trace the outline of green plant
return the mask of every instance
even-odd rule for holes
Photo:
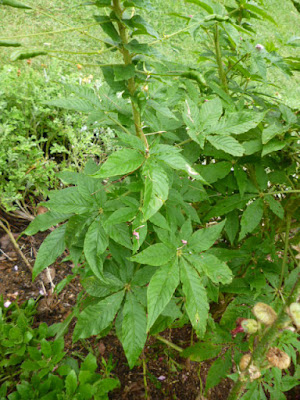
[[[35,312],[35,302],[31,300],[25,303],[19,308],[15,302],[10,305],[4,304],[2,298],[0,306],[0,352],[1,356],[0,369],[0,398],[12,400],[25,399],[41,399],[45,398],[61,400],[74,399],[81,400],[94,399],[103,400],[108,399],[107,394],[119,385],[118,380],[96,373],[97,365],[96,357],[90,353],[85,358],[79,367],[77,360],[65,356],[63,338],[49,339],[55,334],[58,327],[53,326],[49,327],[44,323],[40,324],[38,328],[32,328],[32,318]]]
[[[0,108],[1,112],[0,123],[0,194],[1,207],[8,212],[18,209],[25,209],[28,202],[28,196],[35,197],[41,196],[46,197],[48,190],[58,186],[57,172],[64,169],[79,170],[89,157],[100,159],[114,148],[112,139],[113,133],[111,129],[98,126],[87,126],[87,117],[77,112],[66,113],[59,110],[54,110],[44,103],[48,99],[59,94],[60,87],[55,80],[59,79],[74,84],[78,79],[78,74],[65,78],[53,64],[49,72],[44,68],[44,75],[28,66],[23,69],[18,77],[18,68],[10,65],[4,67],[0,74]],[[99,82],[92,83],[97,87]]]
[[[108,86],[101,87],[98,94],[87,88],[71,88],[76,95],[57,99],[48,103],[62,108],[90,112],[89,120],[114,127],[120,149],[113,153],[100,166],[90,161],[82,173],[64,175],[64,181],[71,187],[49,193],[50,200],[43,204],[51,211],[36,218],[24,233],[31,234],[65,221],[46,238],[39,251],[33,271],[33,279],[67,249],[75,265],[81,264],[80,273],[85,292],[73,336],[75,341],[94,335],[104,335],[114,326],[131,368],[138,362],[148,335],[156,335],[179,320],[183,323],[190,321],[205,350],[204,359],[216,357],[225,348],[224,358],[219,358],[210,369],[206,385],[206,392],[228,375],[232,366],[231,358],[239,362],[242,351],[249,351],[249,345],[238,337],[233,341],[230,334],[237,318],[250,318],[250,308],[258,302],[271,304],[280,315],[285,315],[283,304],[289,296],[294,282],[299,282],[299,269],[290,241],[299,242],[298,140],[299,118],[296,112],[263,91],[269,67],[281,68],[287,74],[293,73],[282,57],[251,40],[250,18],[272,19],[257,2],[238,1],[231,7],[212,1],[187,1],[200,6],[200,12],[192,18],[180,15],[188,21],[185,27],[162,38],[132,7],[151,13],[148,1],[138,0],[98,0],[93,5],[107,12],[94,17],[109,38],[105,42],[108,49],[119,52],[123,63],[99,65]],[[199,56],[204,63],[200,74],[198,65],[185,65],[169,61],[155,49],[155,44],[186,32],[196,36],[200,31],[205,39],[207,50]],[[258,337],[267,344],[265,350],[275,347],[278,327],[275,323]],[[255,357],[262,357],[261,345],[252,343]],[[232,394],[230,398],[240,398],[245,383]],[[15,58],[24,59],[28,50],[21,49]],[[292,295],[295,301],[299,292],[298,283]],[[263,377],[273,380],[268,373]],[[280,379],[275,369],[274,377]]]

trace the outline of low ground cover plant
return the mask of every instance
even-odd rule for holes
[[[36,302],[32,299],[18,307],[17,303],[3,302],[2,298],[0,306],[0,352],[1,356],[0,369],[0,399],[18,400],[23,399],[58,399],[65,400],[70,399],[85,400],[92,399],[103,400],[108,399],[108,393],[119,386],[119,380],[103,376],[95,371],[98,367],[96,356],[90,352],[79,365],[77,359],[67,356],[64,350],[64,338],[58,337],[55,325],[48,327],[46,323],[41,323],[38,328],[32,329],[33,317],[36,311]]]
[[[204,393],[230,374],[234,384],[228,399],[285,398],[283,393],[296,385],[299,374],[297,363],[299,316],[299,268],[297,257],[299,238],[299,113],[263,91],[269,68],[278,68],[289,75],[293,72],[287,61],[273,50],[251,40],[251,18],[273,19],[258,2],[242,0],[225,7],[218,2],[191,0],[186,2],[199,5],[199,13],[192,15],[176,15],[187,20],[186,27],[162,38],[138,12],[151,13],[151,4],[145,0],[100,0],[89,4],[95,7],[95,19],[108,37],[100,51],[118,51],[120,63],[100,65],[106,83],[97,92],[91,88],[68,86],[69,95],[48,101],[49,105],[88,113],[88,123],[110,127],[115,133],[118,148],[101,165],[90,160],[81,173],[61,173],[61,180],[70,187],[50,192],[48,201],[42,204],[50,210],[35,219],[24,233],[30,235],[60,224],[45,240],[39,250],[33,272],[33,279],[67,249],[85,290],[79,302],[80,309],[73,335],[75,341],[114,330],[122,344],[130,367],[145,360],[140,358],[148,336],[157,336],[165,329],[190,323],[199,339],[198,343],[182,352],[189,358],[200,361],[217,357],[208,374]],[[199,53],[200,64],[186,65],[167,60],[154,46],[184,32],[205,38],[206,50]],[[46,53],[21,48],[13,58],[24,59]]]

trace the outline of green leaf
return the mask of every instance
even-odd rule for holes
[[[195,4],[202,8],[210,14],[213,14],[214,12],[213,8],[208,4],[206,3],[208,2],[197,0],[185,0],[185,2],[190,3],[191,3]]]
[[[66,379],[65,383],[66,391],[67,396],[71,396],[76,392],[77,386],[77,376],[75,371],[73,370],[71,370],[67,376]]]
[[[119,224],[111,226],[105,226],[105,229],[107,233],[110,237],[112,239],[119,244],[129,249],[132,249],[132,245],[131,238],[128,225],[125,223],[121,223],[123,224]]]
[[[179,272],[178,263],[177,259],[167,265],[162,267],[158,269],[151,279],[147,291],[147,302],[148,316],[147,331],[149,331],[152,326],[155,322],[158,317],[165,308],[170,301],[174,292],[178,286],[179,280]]]
[[[73,339],[76,343],[77,340],[87,338],[91,336],[96,335],[108,327],[113,320],[120,307],[124,297],[124,289],[100,301],[96,304],[86,307],[83,312],[79,315],[77,323],[74,330]]]
[[[236,112],[227,114],[215,125],[210,128],[210,133],[215,133],[226,136],[232,134],[238,135],[247,132],[251,129],[255,128],[263,119],[266,113],[257,113],[253,111],[242,111],[240,112]]]
[[[47,237],[43,242],[39,249],[34,266],[32,276],[34,280],[38,274],[40,274],[43,270],[56,261],[57,258],[62,254],[65,249],[65,242],[64,240],[66,228],[66,224],[57,228],[47,236]]]
[[[241,197],[242,199],[243,197],[247,186],[248,180],[247,175],[246,173],[240,165],[236,164],[234,166],[234,175],[236,179]]]
[[[234,156],[238,156],[239,157],[243,155],[245,151],[243,147],[237,140],[230,136],[219,136],[213,135],[215,136],[208,135],[206,138],[214,147]]]
[[[248,205],[246,209],[243,213],[241,220],[241,229],[239,237],[239,240],[241,240],[249,233],[250,233],[257,227],[261,220],[263,215],[263,203],[262,199],[257,199],[249,205]]]
[[[0,41],[0,47],[21,47],[22,45],[21,43],[13,41],[1,40]],[[1,1],[0,4],[1,6]]]
[[[237,234],[239,230],[239,218],[237,210],[234,210],[226,216],[225,230],[227,234],[231,244],[233,244]]]
[[[273,17],[260,7],[256,6],[258,5],[250,4],[248,2],[246,3],[245,4],[245,9],[250,11],[262,17],[264,18],[262,19],[266,19],[270,21],[276,25],[278,25],[277,24],[273,18]]]
[[[281,135],[285,130],[283,126],[282,125],[278,125],[274,123],[263,130],[262,135],[262,143],[265,144],[267,143],[276,136]]]
[[[208,253],[203,253],[200,255],[193,255],[190,257],[186,255],[186,258],[198,271],[201,276],[203,273],[214,283],[221,283],[225,285],[231,283],[233,278],[232,272],[225,262],[223,262],[213,255]]]
[[[172,168],[176,170],[181,170],[187,172],[189,176],[195,179],[200,181],[205,184],[207,184],[207,183],[196,170],[191,167],[181,154],[175,153],[168,153],[170,154],[165,154],[156,156],[157,159],[159,159],[167,164]]]
[[[42,232],[61,222],[65,221],[67,219],[73,215],[71,214],[64,214],[62,213],[49,211],[43,214],[38,215],[30,224],[26,229],[24,232],[27,235],[31,236],[36,234],[36,233],[40,231]]]
[[[61,98],[48,101],[45,102],[45,104],[56,107],[65,109],[70,110],[87,113],[93,112],[97,110],[95,106],[90,102],[87,100],[76,97],[69,97],[67,98]]]
[[[145,185],[143,203],[142,211],[144,216],[144,220],[147,220],[153,216],[162,206],[168,198],[169,190],[169,180],[167,175],[163,168],[159,164],[151,162],[147,164],[143,172],[145,173]]]
[[[24,9],[32,9],[31,7],[24,4],[16,0],[0,0],[0,5],[6,5],[12,7]]]
[[[101,27],[103,30],[114,42],[119,43],[121,42],[121,39],[116,29],[113,24],[111,19],[107,16],[103,16],[95,15],[94,17],[97,22],[101,25]]]
[[[124,175],[134,171],[138,169],[142,165],[145,160],[145,156],[138,151],[133,149],[124,148],[110,155],[106,161],[102,166],[99,171],[92,176],[99,177],[110,177],[118,175]]]
[[[41,342],[41,351],[45,358],[50,358],[52,354],[52,350],[51,345],[46,339],[42,339]]]
[[[97,218],[90,226],[86,234],[84,242],[84,253],[88,263],[91,269],[95,276],[101,280],[103,280],[103,262],[101,256],[105,251],[108,246],[109,241],[108,236],[101,224],[100,218]]]
[[[210,248],[220,236],[225,224],[225,220],[220,223],[214,225],[210,227],[201,229],[194,232],[191,238],[188,242],[188,246],[192,248],[193,251],[197,252],[201,252],[206,250]]]
[[[206,392],[211,388],[215,386],[220,383],[222,379],[226,377],[227,373],[228,374],[231,367],[231,351],[227,351],[225,355],[225,360],[221,357],[216,360],[212,365],[209,370],[208,373],[206,380]]]
[[[50,192],[50,200],[46,204],[47,208],[51,210],[56,211],[62,213],[72,213],[81,214],[90,212],[94,205],[92,201],[88,201],[79,194],[77,187],[68,187],[68,188],[61,190],[54,191]]]
[[[215,182],[220,179],[222,179],[230,173],[232,166],[232,162],[222,161],[221,162],[217,162],[213,164],[203,165],[197,165],[197,169],[200,173],[205,181],[211,184]]]
[[[105,221],[105,225],[113,225],[118,224],[124,222],[128,222],[132,220],[137,214],[138,212],[138,208],[126,207],[122,207],[117,210],[111,214],[109,218]]]
[[[185,307],[190,320],[192,325],[196,332],[199,337],[203,336],[205,332],[208,316],[208,312],[209,306],[206,291],[202,283],[202,281],[197,272],[193,267],[182,258],[180,260],[180,277],[182,284],[182,289],[186,299],[185,302]]]
[[[118,81],[127,80],[135,76],[135,68],[133,64],[127,65],[121,64],[119,65],[114,65],[113,67],[114,73],[114,77],[115,81]]]
[[[239,193],[226,198],[222,198],[208,213],[205,218],[207,221],[212,218],[217,216],[221,216],[226,214],[236,209],[238,209],[243,208],[248,201],[254,197],[254,195],[252,194],[246,195],[242,200]]]
[[[169,224],[168,223],[166,219],[161,213],[157,212],[157,213],[153,215],[150,219],[150,222],[155,225],[161,228],[166,230],[170,230]]]
[[[267,203],[268,203],[271,210],[271,211],[281,219],[285,218],[284,217],[284,209],[281,204],[280,202],[275,200],[272,195],[264,197]]]
[[[214,345],[208,342],[203,343],[199,342],[194,345],[187,348],[180,354],[180,356],[188,358],[192,361],[199,362],[205,361],[213,358],[217,357],[221,350],[222,350],[222,346],[220,345]]]
[[[153,266],[160,266],[164,265],[170,261],[172,257],[176,256],[176,249],[171,248],[161,243],[157,243],[147,248],[141,252],[130,258],[130,260],[138,263],[145,264]]]
[[[263,147],[262,154],[261,156],[263,157],[275,151],[278,151],[283,149],[287,144],[287,142],[284,142],[277,139],[274,139],[270,141],[265,145]]]
[[[43,50],[35,50],[37,51],[32,50],[28,50],[22,49],[23,50],[18,50],[12,53],[10,57],[11,61],[24,60],[31,59],[35,57],[48,54],[48,52]]]
[[[124,305],[123,311],[122,334],[122,343],[127,360],[130,368],[133,368],[144,347],[147,337],[146,328],[147,322],[146,313],[143,307],[136,299],[132,292],[127,292],[126,299]]]

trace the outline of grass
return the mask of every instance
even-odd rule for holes
[[[95,25],[93,18],[95,7],[81,7],[82,0],[54,0],[50,1],[40,0],[23,0],[28,4],[33,7],[33,11],[8,8],[0,6],[0,19],[5,22],[0,26],[0,39],[15,38],[30,48],[46,48],[50,45],[53,50],[60,51],[81,52],[96,51],[104,49],[102,29]],[[300,36],[300,16],[290,0],[264,0],[265,7],[277,22],[277,26],[265,21],[256,22],[257,32],[257,42],[264,44],[272,41],[279,50],[279,53],[285,55],[300,56],[300,49],[287,46],[286,42],[293,36]],[[54,58],[61,60],[54,62],[48,57],[33,59],[33,67],[39,70],[43,69],[43,64],[60,68],[66,74],[78,71],[77,64],[85,66],[78,75],[88,76],[90,73],[96,77],[101,75],[99,68],[95,67],[96,63],[110,63],[116,61],[117,54],[108,52],[100,56],[96,54],[92,56],[56,53]],[[183,0],[165,0],[162,7],[162,0],[153,0],[154,10],[145,18],[150,20],[160,34],[166,34],[174,32],[184,26],[184,20],[170,15],[170,13],[183,13],[187,15],[192,14],[198,9],[195,5],[187,3]],[[294,78],[288,78],[278,70],[270,74],[270,80],[279,87],[274,88],[274,93],[278,92],[288,104],[295,107],[299,104],[300,92],[300,73],[295,73]],[[179,35],[172,38],[173,49],[178,44],[178,51],[164,48],[168,57],[190,63],[195,61],[195,49],[197,45],[189,35]],[[9,55],[13,50],[0,47],[0,66],[10,63]],[[24,61],[17,64],[22,70],[25,63]],[[84,27],[84,33],[80,30],[70,30],[79,27]],[[221,3],[229,2],[234,0],[220,0]],[[60,31],[60,33],[52,34],[47,32]],[[99,13],[103,12],[99,8]]]

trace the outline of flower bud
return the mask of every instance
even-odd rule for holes
[[[258,302],[253,308],[252,311],[258,321],[266,325],[272,325],[275,320],[277,319],[277,315],[275,311],[268,304]]]
[[[250,365],[251,359],[252,358],[251,354],[247,353],[248,354],[244,354],[241,359],[239,363],[239,367],[241,371],[245,371],[248,367]]]
[[[257,51],[261,51],[264,50],[264,46],[260,44],[257,44],[255,47]]]
[[[278,348],[274,347],[270,348],[267,354],[267,358],[270,364],[275,367],[282,369],[287,369],[290,365],[291,359],[289,355],[283,351]]]
[[[298,329],[300,329],[300,303],[292,303],[289,308],[289,313],[293,321],[297,328]]]
[[[261,373],[258,367],[257,367],[253,364],[251,364],[248,371],[249,371],[249,375],[250,379],[251,382],[256,379],[258,379],[261,375]]]
[[[256,333],[259,327],[259,323],[256,320],[252,319],[246,319],[241,322],[241,326],[243,327],[244,331],[245,332],[251,334]]]

